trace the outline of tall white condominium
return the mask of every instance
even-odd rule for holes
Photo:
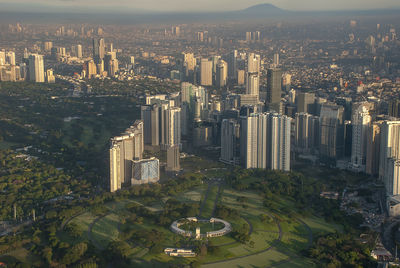
[[[81,58],[83,57],[82,45],[78,44],[75,49],[76,49],[76,57]]]
[[[220,59],[216,66],[216,85],[220,87],[222,87],[226,86],[227,82],[228,74],[228,65],[225,61],[221,60]]]
[[[15,52],[11,51],[8,51],[6,54],[6,60],[8,63],[8,64],[12,65],[16,65],[15,56]]]
[[[221,130],[221,153],[220,160],[225,163],[231,164],[235,164],[237,159],[237,152],[236,148],[237,140],[239,136],[240,126],[235,120],[231,119],[225,119],[222,121]]]
[[[182,53],[183,62],[184,68],[185,66],[187,70],[189,70],[193,71],[196,65],[196,60],[193,53]]]
[[[29,75],[30,81],[41,82],[45,82],[45,78],[44,65],[43,56],[41,55],[35,54],[31,54],[29,57]]]
[[[260,55],[252,53],[250,53],[248,54],[247,65],[247,72],[250,73],[259,73],[260,71],[260,65],[261,61],[260,59]]]
[[[251,95],[259,95],[259,77],[258,73],[249,73],[247,74],[246,85],[246,94]]]
[[[177,145],[181,145],[181,108],[174,107],[170,107],[163,111],[164,115],[164,124],[163,131],[165,131],[165,133],[161,136],[163,137],[162,141],[162,145],[166,148]]]
[[[367,146],[367,142],[368,134],[370,130],[371,122],[371,117],[367,108],[362,102],[353,110],[352,119],[352,143],[351,160],[352,168],[358,171],[365,171],[366,164]]]
[[[380,158],[379,177],[383,180],[388,195],[400,195],[400,182],[399,184],[400,176],[399,170],[400,164],[400,121],[385,121],[381,128],[381,137]]]
[[[5,65],[6,63],[6,52],[4,51],[0,51],[0,66]]]
[[[201,59],[200,66],[200,84],[204,86],[212,86],[212,74],[213,66],[212,61],[211,61],[207,59]]]
[[[288,171],[290,170],[290,147],[291,125],[291,118],[275,113],[265,113],[261,114],[252,114],[248,117],[242,117],[241,126],[240,147],[241,145],[241,156],[242,162],[245,168],[257,168],[277,170]]]
[[[138,120],[120,136],[115,137],[111,139],[111,144],[109,152],[110,156],[110,191],[113,192],[121,188],[122,184],[130,184],[132,176],[132,160],[141,160],[142,158],[144,148],[143,141],[143,121]]]

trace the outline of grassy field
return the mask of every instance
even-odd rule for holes
[[[211,185],[208,191],[207,196],[205,200],[202,200],[201,207],[202,205],[201,216],[203,218],[207,218],[205,219],[211,218],[214,208],[217,196],[218,196],[219,186],[215,184]]]
[[[225,206],[236,210],[241,217],[234,220],[227,219],[232,225],[234,229],[248,224],[251,231],[250,242],[243,244],[235,240],[231,234],[221,237],[209,239],[212,244],[219,247],[217,253],[196,258],[203,263],[203,267],[268,267],[278,265],[282,267],[316,267],[311,260],[304,257],[300,252],[308,248],[312,237],[320,234],[341,231],[341,226],[327,223],[322,219],[312,215],[308,216],[302,214],[298,211],[292,210],[295,200],[274,196],[273,201],[275,205],[273,210],[265,206],[263,197],[255,191],[239,191],[226,187],[221,191],[218,201]],[[93,225],[92,236],[95,241],[105,248],[111,241],[124,238],[119,236],[119,229],[133,228],[140,232],[155,229],[163,233],[162,247],[174,247],[176,242],[182,238],[171,232],[167,227],[158,225],[145,219],[142,224],[120,223],[121,217],[127,217],[130,213],[127,209],[127,205],[131,203],[142,205],[155,212],[160,211],[168,198],[153,203],[152,204],[130,199],[118,200],[105,204],[111,213],[100,219]],[[212,184],[209,189],[207,183],[193,188],[172,198],[187,203],[197,203],[201,202],[203,219],[211,217],[219,190],[219,184]],[[127,241],[132,247],[130,257],[142,267],[165,267],[165,263],[174,264],[187,264],[194,259],[173,258],[161,253],[152,253],[136,241]],[[71,222],[77,223],[84,232],[81,239],[87,239],[87,232],[90,225],[97,217],[88,212],[74,218]],[[211,230],[211,225],[202,224],[201,229],[202,233]],[[219,175],[220,170],[215,170],[213,175]],[[222,228],[216,225],[214,229]],[[205,196],[208,189],[207,198]]]
[[[118,215],[112,213],[104,217],[99,220],[93,225],[92,232],[92,238],[95,239],[104,249],[111,242],[118,239],[119,232],[118,227],[120,220]]]
[[[8,142],[4,141],[1,141],[0,144],[0,150],[6,150],[18,145],[19,145],[18,143]]]

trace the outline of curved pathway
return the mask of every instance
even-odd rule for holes
[[[278,238],[272,244],[272,245],[265,249],[261,251],[253,253],[248,255],[232,258],[225,260],[218,261],[205,263],[205,265],[210,264],[215,264],[220,263],[229,262],[257,255],[262,254],[274,248],[275,244],[282,240],[282,235],[283,235],[281,226],[277,218],[275,217],[273,217],[275,222],[277,225],[279,230],[278,233]],[[251,223],[246,219],[246,223],[247,221],[250,226],[250,227],[251,233],[253,229]]]
[[[308,249],[312,246],[313,236],[311,228],[302,220],[298,218],[296,218],[296,220],[303,224],[307,230],[308,231],[308,235],[307,248]],[[299,256],[296,256],[292,257],[287,258],[289,259],[284,260],[272,265],[265,266],[265,268],[268,267],[277,267],[281,265],[289,263],[297,259],[302,258]]]
[[[83,211],[81,212],[76,214],[72,216],[66,220],[61,224],[60,229],[61,231],[64,230],[65,226],[75,218],[85,213],[87,211]]]
[[[97,218],[90,224],[87,233],[88,231],[88,237],[89,239],[97,249],[102,250],[106,249],[101,245],[100,244],[93,236],[92,230],[94,225],[100,220],[105,217],[111,214],[110,212],[109,212]]]
[[[210,264],[214,264],[227,262],[234,261],[240,259],[244,259],[244,258],[262,254],[274,248],[276,244],[280,241],[281,241],[283,234],[281,226],[279,222],[276,217],[273,217],[278,226],[279,231],[277,233],[279,234],[278,239],[274,241],[272,245],[266,249],[262,251],[247,255],[230,259],[213,262],[205,263],[205,265]],[[302,220],[298,218],[296,218],[297,221],[304,225],[308,232],[308,235],[307,248],[310,248],[312,244],[313,238],[313,236],[311,228]],[[265,266],[263,267],[277,267],[284,264],[288,264],[296,259],[302,258],[299,256],[293,256],[286,259],[284,260],[274,264]],[[264,231],[266,232],[273,232],[271,231]],[[264,230],[256,230],[258,231],[262,231]]]

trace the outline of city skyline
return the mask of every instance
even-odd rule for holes
[[[400,8],[400,4],[395,0],[386,0],[377,2],[373,0],[356,0],[350,1],[341,0],[333,2],[329,1],[303,0],[304,1],[284,0],[270,0],[266,1],[254,0],[244,2],[237,0],[221,0],[216,2],[209,0],[194,3],[181,0],[175,0],[167,2],[156,0],[144,1],[136,1],[118,0],[111,3],[104,0],[97,1],[91,0],[80,1],[72,0],[60,0],[56,1],[42,0],[29,1],[25,0],[21,0],[7,1],[0,1],[0,7],[5,11],[53,12],[86,12],[90,13],[95,12],[102,12],[145,13],[184,12],[210,12],[233,11],[239,11],[254,6],[262,4],[270,4],[278,8],[290,11],[323,11],[356,10],[390,9],[395,8]]]

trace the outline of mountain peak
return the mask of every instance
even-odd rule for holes
[[[252,6],[249,7],[243,10],[243,11],[250,12],[262,12],[269,11],[267,12],[276,11],[283,11],[283,10],[277,7],[272,4],[268,3],[262,3],[264,4],[259,4]]]

